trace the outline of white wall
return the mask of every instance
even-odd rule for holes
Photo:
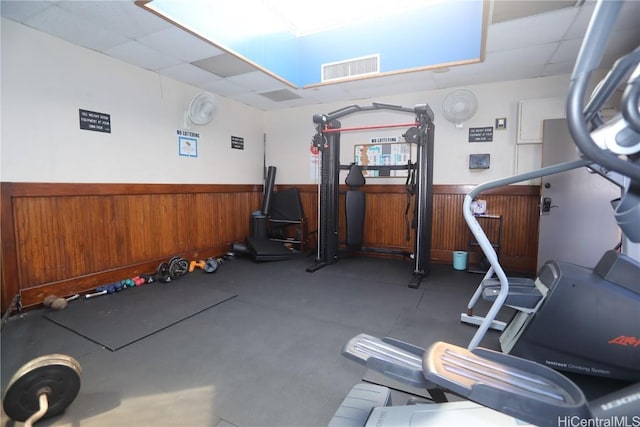
[[[540,163],[541,146],[521,146],[516,166],[517,104],[522,99],[566,96],[569,75],[507,82],[468,86],[477,96],[480,105],[477,114],[460,129],[443,119],[440,106],[449,90],[426,91],[394,96],[263,112],[219,96],[218,113],[212,123],[191,129],[200,133],[198,158],[179,157],[176,130],[183,127],[183,113],[192,97],[201,91],[194,87],[124,63],[3,19],[2,24],[1,150],[0,177],[2,181],[33,182],[216,183],[263,183],[263,155],[267,164],[278,167],[276,184],[302,184],[315,182],[311,164],[310,145],[314,132],[313,113],[328,113],[352,104],[369,105],[374,101],[411,107],[420,103],[428,103],[435,112],[435,149],[434,182],[438,184],[475,184],[537,167]],[[414,121],[412,114],[385,111],[354,114],[341,119],[343,126]],[[403,134],[405,128],[344,134],[342,138],[341,164],[353,162],[353,145],[367,143],[373,137]],[[84,109],[111,114],[111,134],[79,130],[78,109]],[[468,143],[468,127],[492,127],[498,117],[507,117],[507,130],[494,130],[494,141],[485,143]],[[468,170],[468,156],[475,153],[490,153],[492,167],[487,170]],[[231,135],[244,137],[245,150],[230,149]],[[371,178],[369,183],[403,183],[403,179]],[[264,151],[263,136],[266,132],[267,142]]]
[[[218,112],[214,120],[206,126],[193,126],[191,130],[200,133],[197,158],[179,156],[177,130],[183,128],[183,113],[192,97],[200,92],[197,88],[124,63],[87,49],[79,47],[2,18],[1,27],[2,56],[1,93],[1,180],[19,182],[208,183],[261,184],[262,180],[264,115],[260,111],[220,97]],[[79,129],[79,108],[111,114],[111,134]],[[244,150],[231,149],[231,135],[244,138]]]
[[[435,113],[434,184],[475,184],[511,175],[516,171],[516,152],[519,148],[516,144],[518,101],[523,99],[565,96],[568,90],[569,75],[470,86],[466,86],[476,94],[479,106],[476,115],[459,129],[442,117],[441,102],[451,89],[422,92],[375,99],[365,99],[337,104],[328,104],[267,112],[265,122],[267,138],[266,153],[267,164],[278,166],[278,182],[305,183],[314,183],[310,170],[310,144],[315,130],[312,118],[315,113],[329,113],[352,104],[363,106],[376,102],[412,107],[417,104],[428,103]],[[415,115],[385,110],[386,111],[358,113],[341,118],[342,127],[375,124],[412,122]],[[368,143],[371,137],[400,135],[407,129],[398,128],[350,133],[343,133],[341,137],[341,164],[353,163],[353,145]],[[468,143],[468,127],[489,127],[495,125],[495,118],[507,117],[507,130],[494,130],[493,142],[479,143]],[[519,151],[520,172],[540,166],[541,148],[539,144]],[[489,153],[491,157],[491,168],[484,170],[469,170],[468,165],[469,154]],[[393,178],[370,178],[368,183],[404,183],[403,179]]]

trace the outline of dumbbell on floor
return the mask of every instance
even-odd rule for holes
[[[103,285],[96,288],[94,292],[85,294],[84,298],[89,299],[100,296],[108,294],[113,294],[122,290],[127,287],[121,282],[116,282],[107,285]]]
[[[43,306],[51,308],[55,310],[61,310],[66,308],[69,302],[79,298],[79,294],[76,294],[67,298],[63,298],[52,295],[47,296],[43,301]]]
[[[154,276],[146,274],[142,274],[133,278],[132,278],[97,287],[95,292],[84,295],[85,299],[89,299],[95,297],[107,294],[111,294],[119,292],[127,288],[132,287],[140,286],[147,283],[153,283],[155,280]],[[43,306],[57,310],[65,309],[69,301],[79,298],[79,293],[66,299],[51,295],[47,296],[43,301]]]
[[[107,288],[106,286],[101,286],[97,288],[96,288],[95,292],[91,293],[85,295],[85,299],[88,299],[107,294],[108,293]]]
[[[142,276],[137,276],[131,279],[133,282],[135,286],[141,286],[145,284],[146,284],[146,278]]]
[[[188,270],[189,272],[193,272],[196,268],[204,269],[205,267],[205,261],[203,260],[198,261],[192,260],[189,265],[189,269]]]
[[[219,265],[222,260],[211,257],[206,260],[194,261],[196,260],[190,262],[188,272],[194,272],[195,268],[199,268],[208,273],[213,273],[217,271]]]

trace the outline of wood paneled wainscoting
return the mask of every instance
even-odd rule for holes
[[[502,187],[480,194],[479,198],[487,201],[487,214],[501,215],[503,220],[500,253],[501,266],[509,272],[535,275],[537,266],[540,187],[527,185],[513,185]],[[452,250],[468,250],[469,232],[462,214],[462,206],[465,195],[475,186],[457,186],[439,185],[434,187],[434,212],[432,250],[432,259],[436,262],[452,263]]]
[[[91,290],[99,286],[156,270],[159,264],[176,255],[191,259],[201,259],[226,253],[233,241],[242,241],[249,232],[251,212],[261,208],[262,185],[116,184],[20,183],[3,182],[1,186],[2,286],[2,310],[6,309],[14,296],[19,292],[23,306],[27,307],[39,303],[48,295],[66,296]]]
[[[250,213],[261,208],[263,185],[15,183],[5,182],[1,184],[2,289],[2,310],[6,309],[14,295],[20,293],[24,307],[38,304],[49,294],[64,296],[90,291],[99,286],[155,270],[159,264],[178,254],[192,260],[225,254],[233,242],[242,241],[250,233]],[[503,215],[501,259],[507,271],[535,274],[537,252],[539,186],[506,186],[481,195],[488,203],[488,212]],[[406,186],[369,184],[361,188],[366,193],[365,246],[412,252],[413,239],[406,240],[407,226],[411,225],[414,198],[407,198]],[[462,214],[462,200],[472,186],[434,185],[432,261],[436,263],[452,263],[452,250],[466,250],[469,236]],[[317,226],[317,186],[298,184],[311,242]],[[341,200],[340,237],[344,239],[343,196]],[[408,199],[411,203],[409,217],[404,217]]]
[[[500,259],[504,268],[510,272],[532,275],[536,274],[539,218],[539,186],[519,185],[501,187],[482,194],[479,197],[487,201],[487,213],[501,215],[503,219],[502,239],[500,251]],[[410,237],[407,241],[407,227],[411,225],[414,197],[409,198],[410,206],[408,219],[405,215],[407,200],[407,194],[405,185],[384,185],[368,184],[359,188],[366,193],[366,208],[363,246],[409,252],[413,251],[413,232],[409,232]],[[433,185],[433,224],[431,258],[434,263],[452,263],[453,251],[460,250],[467,250],[470,235],[462,214],[463,197],[475,186],[469,185]],[[308,218],[308,230],[315,230],[317,226],[317,187],[312,185],[299,186],[305,214]],[[345,233],[344,220],[344,197],[340,197],[340,239],[344,240]],[[346,192],[347,186],[341,186],[341,193]]]

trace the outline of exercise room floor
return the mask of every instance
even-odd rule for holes
[[[44,318],[47,309],[36,309],[10,319],[2,330],[2,391],[18,367],[35,357],[52,353],[68,354],[77,359],[83,369],[80,393],[63,415],[37,423],[42,426],[326,426],[351,387],[361,381],[366,372],[364,367],[341,356],[341,348],[351,337],[363,332],[378,336],[390,336],[425,347],[439,339],[466,346],[475,332],[475,327],[460,323],[460,315],[482,276],[455,270],[449,265],[435,265],[419,289],[407,288],[413,265],[407,261],[360,257],[345,258],[312,274],[304,271],[314,260],[301,255],[289,261],[257,263],[243,257],[224,262],[214,275],[195,271],[213,287],[238,296],[139,341],[113,352]],[[498,349],[498,333],[490,332],[481,345]],[[181,286],[179,280],[169,284],[153,284],[147,286]],[[404,395],[396,393],[394,403],[403,404]],[[3,412],[2,425],[13,425]],[[477,313],[485,313],[487,306],[483,304]],[[166,301],[167,306],[181,301]]]

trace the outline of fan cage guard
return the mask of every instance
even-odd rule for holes
[[[465,89],[458,89],[449,93],[444,99],[442,105],[442,111],[445,119],[455,124],[456,128],[462,128],[464,122],[468,120],[474,116],[477,110],[478,105],[476,96],[472,91]]]
[[[210,122],[213,118],[217,110],[217,103],[215,98],[213,95],[206,93],[202,93],[195,96],[191,101],[185,115],[189,122],[198,125],[204,125]]]

